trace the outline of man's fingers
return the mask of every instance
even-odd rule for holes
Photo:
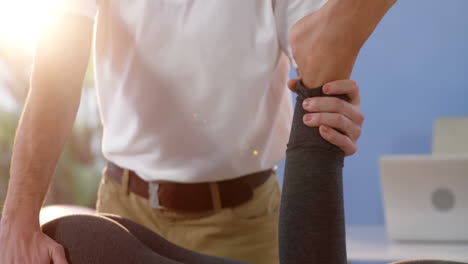
[[[50,249],[50,256],[54,264],[68,264],[66,257],[64,248],[61,245],[54,242],[54,244],[50,246],[49,251]]]
[[[357,146],[356,145],[350,138],[327,126],[323,125],[319,126],[319,131],[322,137],[329,142],[334,145],[341,149],[345,154],[345,156],[349,156],[354,154],[357,150]]]
[[[364,120],[364,116],[360,110],[360,97],[358,84],[354,81],[350,80],[340,80],[327,83],[323,87],[323,92],[328,95],[347,95],[349,98],[349,102],[335,97],[317,97],[304,99],[303,108],[310,113],[304,115],[304,124],[310,127],[319,127],[319,131],[322,137],[329,142],[342,150],[346,156],[352,155],[357,151],[357,147],[356,143],[361,135],[361,127]],[[294,91],[291,87],[297,84],[298,79],[288,81],[289,88]]]
[[[325,94],[330,95],[347,95],[350,99],[350,103],[354,105],[359,105],[360,103],[360,98],[359,87],[357,82],[353,80],[340,80],[336,81],[330,82],[324,85],[323,90]]]
[[[332,128],[342,132],[350,138],[353,142],[357,141],[361,134],[361,130],[360,126],[354,123],[349,119],[343,115],[334,113],[311,113],[304,115],[304,122],[306,126],[313,127],[318,127],[322,125],[325,125]]]
[[[344,115],[359,126],[361,126],[364,120],[364,116],[358,107],[340,99],[333,97],[316,97],[312,98],[304,99],[303,107],[306,111],[311,112],[319,112],[338,113]]]
[[[298,91],[296,89],[297,82],[298,83],[300,80],[300,78],[295,78],[297,79],[289,79],[287,84],[289,89],[294,92]]]

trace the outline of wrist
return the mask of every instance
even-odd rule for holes
[[[12,199],[10,195],[10,199],[7,198],[4,209],[2,213],[1,224],[4,225],[14,225],[18,224],[25,227],[38,228],[40,227],[39,220],[39,216],[40,208],[36,209],[31,206],[25,206],[25,204],[18,199],[17,202],[12,203],[8,201]]]
[[[329,82],[339,80],[346,80],[350,78],[354,65],[356,59],[357,53],[347,53],[334,50],[326,51],[317,56],[312,56],[308,58],[309,62],[304,64],[308,67],[299,68],[299,74],[301,77],[302,81],[306,87],[319,87]]]
[[[33,217],[25,215],[20,215],[16,213],[12,214],[6,214],[2,215],[2,218],[0,222],[0,230],[3,229],[18,229],[24,231],[39,231],[40,229],[39,217]],[[19,227],[17,228],[14,227]]]
[[[291,30],[290,35],[290,40],[294,58],[299,66],[299,74],[306,86],[311,87],[317,87],[331,81],[338,80],[349,79],[351,75],[354,64],[361,48],[364,44],[383,16],[393,4],[396,0],[329,0],[320,10],[307,16],[296,23]]]
[[[365,41],[358,37],[356,37],[362,34],[355,34],[346,20],[349,15],[345,9],[335,3],[327,3],[318,11],[302,19],[291,29],[290,38],[293,55],[299,67],[298,72],[305,85],[309,87],[318,87],[328,82],[336,80],[349,79],[357,56],[362,45]]]

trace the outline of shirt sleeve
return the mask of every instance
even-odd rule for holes
[[[306,16],[316,11],[322,7],[328,0],[274,0],[275,4],[274,6],[274,10],[277,28],[278,36],[280,47],[288,56],[292,64],[296,69],[297,65],[292,56],[292,52],[289,41],[289,33],[293,25],[301,19]]]
[[[58,12],[63,13],[71,13],[83,16],[91,19],[94,20],[98,9],[97,7],[96,0],[59,0]]]

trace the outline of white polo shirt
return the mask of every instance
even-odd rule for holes
[[[102,150],[107,159],[121,166],[135,171],[144,179],[149,181],[160,180],[180,182],[198,182],[226,180],[273,167],[284,158],[292,119],[291,96],[286,84],[288,78],[290,50],[288,42],[288,31],[299,19],[319,9],[327,0],[101,0],[99,4],[92,0],[62,0],[68,1],[64,8],[68,11],[80,14],[96,20],[95,51],[95,63],[98,99],[104,131]]]

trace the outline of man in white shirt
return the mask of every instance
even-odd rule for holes
[[[297,60],[302,81],[309,87],[324,86],[324,92],[331,94],[347,94],[350,98],[348,104],[335,98],[318,98],[303,106],[311,113],[304,117],[305,125],[321,128],[321,135],[349,155],[355,152],[363,117],[359,109],[359,92],[356,84],[348,80],[358,49],[364,40],[346,38],[348,34],[334,34],[370,26],[341,23],[347,10],[354,11],[363,7],[351,1],[332,0],[314,14],[326,1],[320,0],[196,1],[142,0],[138,1],[102,0],[96,5],[95,0],[64,0],[63,12],[42,36],[37,46],[30,94],[18,130],[12,162],[12,174],[0,231],[0,263],[66,263],[63,249],[40,231],[38,214],[61,150],[70,132],[79,102],[81,86],[92,42],[92,28],[95,23],[95,63],[99,103],[104,130],[102,150],[109,162],[100,187],[97,208],[99,212],[115,213],[145,225],[174,243],[204,253],[256,263],[277,263],[277,223],[280,192],[273,167],[284,157],[292,117],[291,98],[286,86],[290,60],[294,64]],[[385,9],[384,1],[363,1],[373,10]],[[338,15],[337,24],[326,15]],[[340,64],[327,59],[339,56]]]

